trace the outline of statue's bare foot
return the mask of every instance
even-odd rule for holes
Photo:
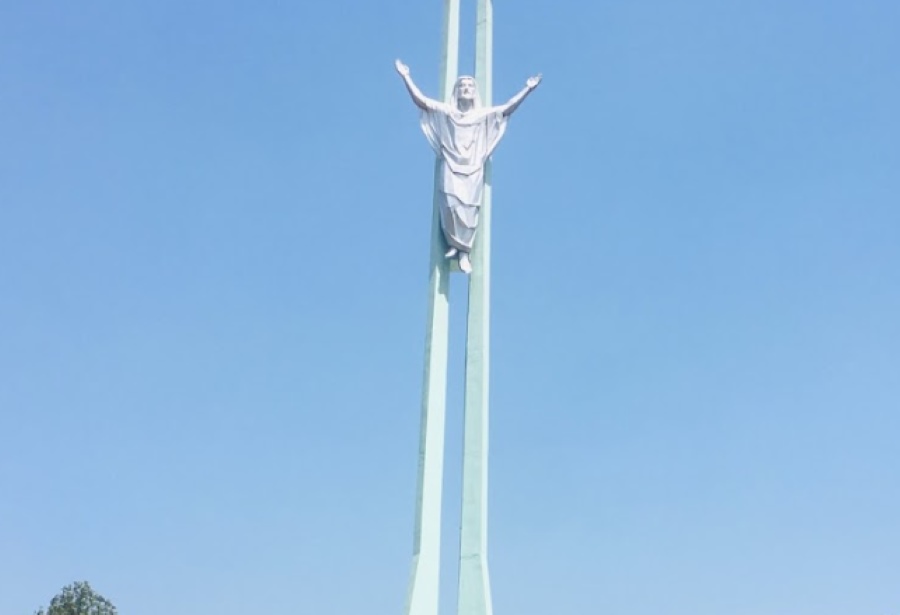
[[[455,257],[458,253],[458,249],[454,247],[450,247],[450,248],[445,254],[445,258],[449,259]]]
[[[463,252],[459,254],[459,266],[461,271],[469,275],[472,271],[472,266],[469,257],[468,253]]]

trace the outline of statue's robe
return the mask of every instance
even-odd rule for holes
[[[464,252],[471,251],[477,227],[484,189],[484,166],[501,139],[507,127],[508,119],[501,107],[475,108],[463,114],[453,105],[429,101],[428,108],[422,111],[421,126],[430,145],[443,162],[439,189],[441,198],[440,207],[441,226],[448,245]]]

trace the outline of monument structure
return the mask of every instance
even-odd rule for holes
[[[492,0],[477,0],[475,76],[458,78],[460,0],[444,0],[443,47],[438,100],[425,97],[411,79],[409,68],[398,60],[395,65],[415,104],[421,109],[421,126],[436,155],[434,201],[429,276],[430,296],[427,322],[414,552],[407,604],[407,615],[438,615],[441,520],[447,369],[450,264],[458,260],[459,270],[468,275],[468,303],[465,360],[464,428],[458,602],[458,615],[491,615],[492,607],[487,559],[487,507],[491,205],[491,155],[504,133],[509,117],[541,80],[540,76],[529,78],[524,89],[503,105],[492,106]]]

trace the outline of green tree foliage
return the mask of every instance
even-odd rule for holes
[[[54,597],[46,610],[42,608],[35,613],[35,615],[117,615],[117,610],[111,602],[93,590],[87,582],[77,582],[64,588]]]

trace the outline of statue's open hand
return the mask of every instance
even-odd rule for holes
[[[395,67],[397,71],[401,76],[405,77],[409,75],[410,71],[408,66],[404,64],[401,60],[397,59],[395,62]]]
[[[529,89],[534,89],[541,83],[542,79],[542,74],[537,75],[532,77],[527,80],[526,84]]]

